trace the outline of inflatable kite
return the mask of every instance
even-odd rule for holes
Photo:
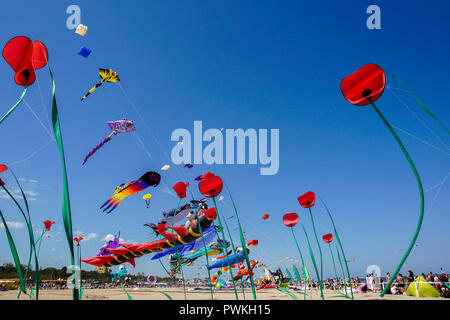
[[[243,249],[242,248],[238,248],[236,254],[235,254],[228,256],[228,258],[224,257],[215,263],[211,265],[206,265],[207,269],[209,270],[217,268],[223,268],[229,265],[241,263],[245,258],[245,253]],[[250,251],[249,249],[254,246],[258,245],[258,241],[256,240],[252,240],[247,243],[247,245],[245,249],[248,255]]]
[[[99,68],[99,74],[102,80],[98,83],[92,88],[89,91],[85,96],[83,96],[81,100],[83,100],[93,92],[105,82],[118,82],[120,81],[119,77],[117,73],[111,69],[109,69]]]
[[[50,231],[51,225],[56,223],[54,221],[46,220],[47,221],[43,221],[44,225],[44,230],[46,231]]]
[[[157,172],[149,171],[142,175],[138,180],[130,182],[119,188],[110,199],[107,200],[100,208],[101,210],[104,206],[103,212],[109,213],[113,211],[120,203],[123,199],[127,197],[135,194],[151,186],[157,187],[160,182],[161,177]]]
[[[43,67],[47,64],[48,56],[47,50],[43,43],[39,41],[32,42],[29,38],[22,36],[18,36],[9,40],[3,50],[3,56],[6,61],[14,71],[15,73],[14,79],[17,84],[23,86],[24,88],[21,96],[14,106],[0,119],[0,124],[18,107],[24,98],[28,87],[29,86],[34,83],[36,78],[35,71]]]
[[[111,234],[110,234],[105,237],[106,243],[102,248],[101,246],[99,253],[98,252],[97,256],[111,255],[111,252],[107,249],[115,249],[119,247],[119,243],[120,241],[119,236],[115,236]]]
[[[124,133],[136,131],[133,121],[125,119],[121,119],[123,120],[113,121],[108,121],[107,123],[112,131],[104,140],[93,149],[89,152],[89,154],[85,157],[83,162],[82,165],[84,165],[89,158],[98,150],[105,144],[111,140],[114,136],[120,133]]]
[[[354,105],[361,106],[370,104],[383,122],[394,138],[399,146],[408,162],[415,177],[418,186],[420,198],[420,209],[418,223],[413,237],[407,250],[393,274],[390,280],[385,287],[380,296],[383,297],[392,284],[404,263],[408,257],[416,241],[420,231],[423,219],[425,201],[423,187],[417,170],[408,152],[398,136],[390,124],[375,104],[375,102],[380,98],[384,91],[386,83],[386,79],[384,71],[377,64],[367,64],[345,78],[341,81],[340,87],[343,95],[347,101]]]
[[[269,218],[269,214],[266,214],[262,216],[262,219],[265,220]]]
[[[77,246],[80,246],[80,243],[83,239],[83,237],[75,237],[73,240],[77,242]]]
[[[207,210],[204,210],[199,213],[199,218],[194,220],[188,228],[181,226],[174,226],[173,228],[176,233],[173,237],[171,232],[167,232],[162,227],[159,232],[167,240],[159,240],[138,245],[127,244],[125,243],[120,244],[121,248],[108,250],[115,256],[108,255],[89,258],[81,260],[85,263],[100,267],[109,267],[115,265],[119,265],[126,262],[134,263],[134,259],[150,253],[158,252],[175,246],[178,247],[189,243],[201,237],[200,230],[207,230],[211,225],[217,216],[216,211],[211,209]]]

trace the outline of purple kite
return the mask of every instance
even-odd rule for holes
[[[136,131],[133,121],[124,118],[124,119],[116,121],[109,121],[107,122],[112,131],[104,140],[93,149],[89,152],[89,154],[85,157],[83,162],[82,165],[84,165],[88,159],[90,157],[99,149],[106,143],[112,139],[113,137],[119,133],[125,133],[129,132]]]

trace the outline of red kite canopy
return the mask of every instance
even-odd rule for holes
[[[45,229],[45,231],[50,231],[51,225],[55,223],[56,222],[52,221],[46,220],[47,221],[43,221]]]
[[[207,220],[215,220],[217,216],[217,213],[215,208],[210,208],[204,211],[205,216],[209,219]]]
[[[5,46],[3,50],[3,57],[16,73],[14,78],[16,83],[23,86],[28,86],[34,83],[36,77],[34,71],[43,67],[47,64],[48,56],[47,50],[43,43],[39,41],[32,42],[29,38],[22,36],[17,36],[19,37],[12,38]]]
[[[77,246],[80,246],[80,243],[83,239],[83,237],[77,237],[79,238],[75,237],[74,240],[75,241],[77,242]]]
[[[265,220],[269,218],[269,214],[266,213],[263,217],[262,215],[262,219]]]
[[[259,241],[255,239],[256,240],[250,240],[247,244],[247,248],[250,248],[259,244]]]
[[[178,197],[181,198],[185,198],[186,196],[186,189],[189,184],[188,182],[184,183],[185,182],[179,182],[172,187],[175,191],[176,192]]]
[[[6,166],[2,164],[1,166],[0,164],[0,173],[1,173],[7,170],[7,167]],[[0,186],[4,186],[5,184],[0,178]]]
[[[298,200],[300,204],[303,208],[307,208],[312,207],[315,203],[315,194],[312,192],[310,191],[298,197]]]
[[[327,243],[331,243],[333,240],[333,236],[330,232],[329,234],[323,235],[323,240]]]
[[[208,172],[202,176],[203,180],[199,182],[199,191],[206,197],[215,197],[221,193],[223,187],[223,183],[220,177],[216,176],[213,174]]]
[[[295,226],[298,222],[299,218],[297,214],[295,213],[288,213],[283,216],[283,222],[287,227],[291,227]]]
[[[369,99],[374,102],[383,94],[386,80],[383,70],[375,64],[367,64],[352,74],[348,76],[341,81],[341,90],[346,100],[355,105],[366,105],[370,103]]]

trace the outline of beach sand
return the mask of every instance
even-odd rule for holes
[[[126,289],[130,296],[135,300],[167,300],[169,299],[157,290],[163,291],[170,296],[174,300],[185,300],[183,289],[177,288],[163,288],[159,289],[141,288],[135,289],[131,287]],[[126,293],[120,288],[115,289],[85,289],[82,298],[84,300],[128,300]],[[354,300],[446,300],[448,299],[438,297],[434,298],[428,297],[417,297],[402,295],[386,295],[382,298],[376,293],[354,293]],[[72,290],[39,290],[39,300],[72,300]],[[275,289],[263,289],[256,292],[257,300],[294,300],[291,296]],[[193,290],[186,289],[186,300],[211,300],[211,294],[209,290]],[[231,300],[235,301],[235,294],[233,289],[222,289],[214,291],[214,300]],[[350,300],[330,290],[324,290],[325,300]],[[0,300],[17,300],[18,291],[0,292]],[[307,300],[320,300],[320,295],[319,291],[313,291],[312,294],[308,293]],[[245,300],[253,300],[252,289],[245,289]],[[30,300],[28,296],[22,294],[19,300]],[[243,300],[242,288],[238,292],[239,300]],[[298,300],[303,300],[303,294],[295,293]]]

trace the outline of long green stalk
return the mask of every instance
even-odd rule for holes
[[[18,107],[21,103],[22,102],[27,91],[29,78],[27,75],[26,79],[26,83],[24,87],[24,89],[19,99],[13,107],[0,119],[0,124]]]
[[[293,231],[293,227],[290,227],[293,237],[297,247],[298,251],[299,252],[302,264],[304,277],[304,286],[305,284],[304,291],[304,300],[306,300],[306,286],[307,288],[306,282],[306,278],[305,267],[303,257],[299,246],[297,240]]]
[[[422,184],[419,175],[415,166],[409,154],[400,139],[384,116],[373,102],[369,99],[372,106],[384,123],[395,139],[397,143],[401,149],[409,164],[412,170],[417,182],[419,190],[420,198],[420,214],[415,233],[409,245],[409,246],[396,269],[393,274],[390,280],[380,295],[382,297],[383,297],[397,276],[401,268],[408,257],[418,237],[423,220],[424,210],[424,197]]]
[[[323,293],[322,278],[323,280],[323,260],[321,247],[318,238],[317,234],[313,217],[312,212],[310,207],[308,207],[312,223],[314,233],[319,250],[320,258],[320,274],[319,283],[322,299],[324,298]]]

